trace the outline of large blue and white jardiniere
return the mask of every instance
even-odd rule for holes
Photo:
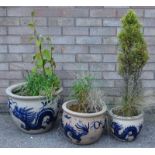
[[[111,109],[110,113],[111,119],[111,124],[110,126],[112,134],[116,139],[123,141],[128,141],[126,142],[134,141],[140,133],[142,128],[144,119],[143,112],[141,111],[138,112],[140,113],[136,116],[128,117],[118,116],[112,112],[121,107],[117,107],[112,109]]]
[[[101,136],[105,128],[105,122],[106,114],[105,116],[106,111],[106,107],[103,107],[101,111],[94,113],[81,113],[72,111],[68,108],[73,104],[77,104],[75,100],[72,100],[65,102],[62,107],[63,109],[62,123],[64,130],[65,134],[70,141],[76,144],[89,144],[93,143],[98,140]]]
[[[20,87],[26,83],[20,83],[11,86],[6,89],[6,94],[8,95],[9,99],[8,103],[9,109],[11,115],[13,120],[18,127],[23,131],[27,133],[31,133],[33,134],[46,132],[46,131],[50,130],[57,117],[58,111],[58,102],[61,91],[62,93],[62,88],[57,91],[54,96],[52,100],[48,100],[46,97],[42,96],[20,96],[13,93],[15,89],[19,88]]]

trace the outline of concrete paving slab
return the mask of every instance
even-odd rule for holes
[[[145,122],[144,126],[141,133],[137,139],[133,142],[121,142],[113,138],[112,136],[108,135],[103,135],[98,142],[95,143],[90,145],[76,145],[69,142],[64,135],[59,122],[59,119],[56,123],[54,127],[51,131],[48,132],[43,134],[31,135],[24,133],[17,128],[8,113],[4,113],[0,114],[0,147],[3,148],[55,148],[132,148],[130,147],[137,148],[148,148],[155,147],[155,116],[151,115],[147,116]]]

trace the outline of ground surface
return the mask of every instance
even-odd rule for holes
[[[56,123],[54,128],[50,131],[46,133],[42,134],[35,135],[31,135],[24,133],[21,131],[16,127],[11,119],[10,115],[6,113],[2,113],[1,115],[0,113],[0,147],[28,147],[40,147],[57,148],[61,147],[68,148],[72,148],[83,147],[88,148],[86,147],[96,148],[101,147],[99,148],[116,147],[114,148],[121,147],[138,147],[142,148],[151,147],[155,147],[155,116],[149,114],[146,118],[144,126],[142,131],[138,138],[133,142],[129,142],[129,143],[125,142],[121,142],[115,139],[109,135],[103,135],[98,142],[94,143],[96,144],[87,145],[81,146],[83,145],[75,145],[69,142],[65,137],[58,122]]]

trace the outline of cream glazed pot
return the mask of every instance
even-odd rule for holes
[[[46,132],[51,129],[51,128],[57,117],[58,111],[58,102],[61,91],[62,93],[62,88],[57,91],[54,98],[52,100],[48,100],[46,97],[42,96],[20,96],[13,93],[14,90],[25,84],[26,83],[21,83],[10,86],[6,90],[6,95],[7,93],[9,99],[8,103],[10,114],[13,120],[17,126],[18,128],[27,133],[34,134]]]
[[[76,144],[89,144],[93,143],[98,140],[101,136],[105,127],[105,120],[106,116],[105,114],[106,110],[105,106],[101,111],[94,113],[80,113],[69,110],[69,108],[68,107],[73,104],[76,104],[76,100],[72,100],[65,102],[62,106],[63,110],[62,123],[64,131],[65,134],[70,141]]]
[[[111,124],[110,126],[112,134],[115,138],[122,141],[126,141],[129,142],[135,140],[141,131],[141,130],[143,126],[144,116],[143,111],[139,111],[139,115],[130,117],[127,117],[119,116],[113,113],[113,111],[119,108],[120,107],[116,107],[116,108],[111,109],[110,113],[111,119]]]

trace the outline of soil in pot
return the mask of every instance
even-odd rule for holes
[[[25,86],[21,86],[17,88],[12,91],[13,94],[21,96],[30,96],[28,93],[27,91],[26,93]]]
[[[68,105],[68,109],[75,112],[84,113],[93,113],[101,111],[103,109],[99,106],[97,106],[96,109],[92,110],[94,109],[80,107],[80,104],[76,103],[77,104],[73,104],[69,106]]]
[[[129,117],[136,116],[140,114],[139,110],[135,107],[129,107],[125,108],[127,107],[123,108],[125,107],[121,107],[116,109],[115,110],[114,108],[112,112],[116,115],[124,117]]]
[[[38,95],[33,95],[28,92],[26,88],[26,85],[21,85],[23,86],[20,86],[16,88],[13,90],[12,91],[13,94],[21,96],[40,96],[38,92]],[[59,90],[60,89],[56,89],[55,92]],[[54,94],[53,93],[53,95],[54,95]]]
[[[136,116],[140,114],[138,110],[136,108],[132,108],[132,110],[127,110],[129,109],[126,110],[122,108],[118,108],[120,109],[114,109],[113,112],[114,114],[120,116],[125,117],[129,117]]]

